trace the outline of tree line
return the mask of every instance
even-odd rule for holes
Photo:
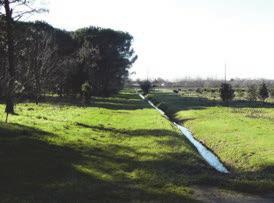
[[[0,8],[6,12],[0,13],[0,99],[5,101],[7,107],[11,105],[10,109],[5,108],[8,113],[14,113],[13,104],[9,105],[16,98],[26,98],[35,100],[38,104],[43,95],[50,94],[55,94],[61,96],[74,96],[79,95],[88,100],[91,95],[108,96],[117,92],[122,88],[128,77],[130,68],[137,58],[132,46],[133,38],[129,33],[96,27],[90,27],[84,28],[71,32],[55,28],[44,22],[24,22],[16,21],[12,14],[13,10],[10,6],[14,3],[28,4],[28,1],[18,0],[0,0]]]
[[[240,88],[236,89],[237,93],[243,98],[246,91],[246,99],[253,102],[258,100],[259,99],[264,102],[265,102],[267,98],[271,97],[274,98],[274,88],[269,88],[267,84],[263,82],[259,85],[252,83],[245,88]],[[213,91],[214,93],[218,90],[220,97],[222,101],[228,103],[234,99],[235,97],[235,89],[230,82],[222,82],[219,87],[215,88],[209,88],[211,89],[203,88],[199,87],[195,89],[191,88],[190,91],[194,91],[199,94],[202,94],[204,90],[205,91]],[[148,95],[151,90],[151,89],[155,88],[164,87],[156,84],[155,81],[146,80],[140,81],[142,80],[138,81],[138,85],[141,89],[144,95]],[[179,86],[181,87],[173,90],[174,93],[178,94],[183,90],[180,88],[187,88],[183,86]],[[163,81],[161,81],[161,84],[163,84]]]
[[[188,78],[177,80],[173,80],[173,81],[161,78],[157,78],[155,79],[149,79],[152,84],[152,85],[159,88],[163,87],[164,88],[190,88],[194,89],[199,88],[219,88],[223,82],[223,80],[210,78],[205,79],[199,78]],[[234,78],[236,79],[231,79],[228,81],[235,89],[242,88],[247,88],[252,85],[259,86],[264,82],[270,89],[274,87],[274,80],[264,79],[244,79]],[[133,87],[138,85],[138,84],[143,81],[139,79],[135,80],[131,80],[127,82],[128,87]]]

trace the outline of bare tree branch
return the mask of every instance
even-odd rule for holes
[[[47,12],[49,11],[46,9],[30,9],[32,10],[24,11],[23,11],[18,14],[14,16],[14,20],[17,21],[18,21],[23,17],[26,15],[32,15],[36,13],[40,13]]]

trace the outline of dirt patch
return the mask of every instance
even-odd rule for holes
[[[274,196],[269,195],[261,196],[247,194],[229,191],[227,191],[212,187],[208,187],[204,186],[203,187],[197,186],[193,188],[194,190],[194,198],[200,201],[207,203],[258,203],[274,203]]]

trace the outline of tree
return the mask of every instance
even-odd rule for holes
[[[44,23],[40,23],[36,22],[35,24],[27,24],[25,29],[26,33],[24,37],[24,47],[20,49],[24,54],[20,58],[20,63],[24,65],[20,65],[17,69],[21,72],[21,79],[25,87],[28,95],[35,99],[36,104],[38,104],[43,90],[45,90],[48,85],[48,81],[53,77],[53,73],[55,68],[58,61],[57,46],[54,40],[53,32],[51,27]],[[24,64],[24,60],[26,63]]]
[[[6,53],[5,37],[5,33],[3,29],[0,29],[0,99],[2,99],[4,95],[4,91],[6,70],[6,62],[7,64],[6,58],[7,60]],[[3,16],[0,15],[0,28],[4,27],[4,20]]]
[[[4,5],[5,15],[5,34],[7,50],[8,73],[8,77],[6,89],[6,106],[5,111],[7,115],[6,118],[6,123],[8,118],[9,113],[14,114],[14,86],[15,78],[14,57],[14,41],[13,30],[14,22],[12,14],[13,11],[10,7],[11,2],[8,0],[2,0],[0,4]]]
[[[88,82],[84,82],[86,83],[82,84],[81,90],[82,90],[83,99],[83,103],[87,105],[89,104],[90,100],[92,87],[91,86]]]
[[[257,99],[257,89],[256,85],[252,85],[248,87],[247,94],[247,99],[250,101],[256,101]]]
[[[12,97],[10,96],[5,98],[14,98],[19,95],[21,100],[25,98],[34,99],[37,104],[41,96],[45,93],[56,93],[60,96],[74,96],[82,93],[81,89],[83,84],[87,81],[92,87],[92,95],[108,96],[117,92],[122,89],[129,76],[129,70],[137,58],[132,46],[133,37],[128,33],[95,27],[91,27],[78,30],[74,32],[68,32],[54,28],[46,23],[40,22],[31,23],[13,21],[13,64],[14,76],[10,77],[8,65],[8,52],[6,40],[6,31],[0,28],[0,92],[11,93]],[[8,91],[7,85],[11,78],[13,84],[16,80],[22,87],[17,96],[15,93],[15,86]],[[0,15],[1,28],[6,26],[6,20]],[[6,101],[8,106],[13,106],[13,102]],[[10,1],[11,3],[19,2],[19,0]],[[23,5],[28,1],[21,1]]]
[[[143,81],[139,82],[140,87],[142,90],[144,95],[147,95],[152,88],[152,83],[148,80]]]
[[[269,96],[269,92],[267,87],[265,83],[263,82],[259,89],[259,96],[262,101],[265,101]]]
[[[15,21],[16,21],[22,18],[24,15],[29,14],[34,12],[38,12],[45,11],[44,9],[40,9],[36,10],[31,8],[28,1],[26,0],[0,0],[0,10],[1,10],[3,6],[4,12],[4,28],[5,32],[4,34],[5,42],[7,49],[7,64],[8,64],[6,81],[7,83],[5,88],[6,92],[6,106],[5,111],[7,115],[6,117],[6,121],[7,123],[9,113],[10,114],[14,114],[14,100],[15,94],[14,90],[15,86],[15,79],[16,75],[15,66],[15,49],[14,51],[15,41],[14,31]],[[15,9],[19,7],[22,8],[18,10]],[[21,7],[25,7],[25,9],[21,10],[23,8]],[[0,15],[2,15],[1,12]]]
[[[231,84],[226,83],[222,83],[221,86],[220,91],[220,95],[221,99],[225,102],[229,102],[229,101],[233,100],[233,99],[235,96],[234,91],[231,85]]]
[[[97,95],[106,96],[117,92],[122,89],[128,77],[129,73],[129,69],[136,60],[137,58],[133,49],[132,48],[132,43],[133,37],[128,33],[113,30],[109,29],[105,29],[93,27],[88,27],[90,28],[80,29],[74,33],[74,38],[78,41],[79,47],[79,56],[81,67],[87,74],[89,78],[89,81],[93,88],[93,94]]]
[[[274,86],[272,86],[272,88],[270,90],[270,94],[271,98],[274,98]]]

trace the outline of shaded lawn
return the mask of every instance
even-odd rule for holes
[[[178,121],[182,123],[193,132],[196,138],[212,149],[229,168],[232,173],[230,181],[232,181],[231,188],[244,191],[263,192],[274,192],[274,105],[270,103],[266,104],[259,102],[252,103],[245,101],[235,101],[231,103],[229,107],[222,106],[220,102],[196,97],[185,97],[169,92],[153,92],[153,97],[160,101],[165,103],[168,107],[167,111]]]
[[[11,124],[0,123],[0,201],[16,202],[20,201],[35,202],[54,202],[75,201],[86,202],[95,201],[127,202],[131,200],[147,201],[151,200],[172,201],[182,201],[191,202],[193,192],[190,186],[198,184],[214,185],[225,184],[221,181],[222,176],[209,167],[173,126],[134,94],[124,93],[112,98],[104,99],[98,98],[91,106],[86,108],[70,105],[63,105],[41,104],[37,106],[31,103],[18,104],[16,111],[19,115],[10,117]],[[119,108],[113,108],[113,103],[119,104]],[[0,106],[0,112],[4,110],[4,106]]]

